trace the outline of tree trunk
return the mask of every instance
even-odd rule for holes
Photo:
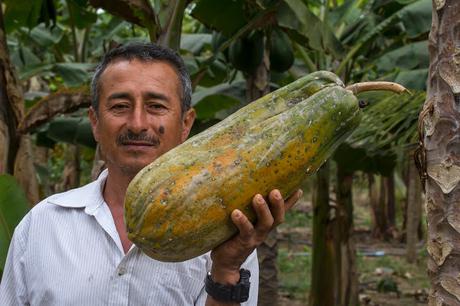
[[[356,268],[356,252],[353,234],[353,199],[352,192],[353,174],[344,170],[342,166],[338,163],[337,168],[337,207],[336,220],[339,228],[338,235],[338,256],[337,261],[340,266],[337,272],[339,273],[339,301],[336,305],[344,306],[353,305],[357,305],[358,301],[358,280]]]
[[[431,280],[432,287],[429,297],[429,305],[460,305],[460,288],[458,278],[460,274],[459,256],[460,252],[460,116],[460,0],[447,0],[443,1],[433,0],[432,27],[429,38],[430,63],[427,98],[420,116],[423,147],[419,157],[423,177],[426,181],[425,185],[428,228],[427,250],[429,254],[428,269]]]
[[[410,159],[409,166],[408,180],[407,191],[407,205],[406,214],[407,218],[406,225],[406,241],[407,248],[406,257],[408,262],[413,263],[416,261],[417,257],[418,230],[421,218],[421,185],[416,168],[414,162]]]
[[[386,238],[396,239],[398,235],[398,231],[396,225],[396,209],[395,188],[394,173],[392,172],[388,177],[384,177],[383,180],[385,187],[384,192],[385,190],[385,207],[387,222],[387,228],[385,234]]]
[[[376,181],[374,174],[368,173],[369,189],[369,195],[372,212],[372,218],[373,222],[372,227],[372,236],[376,238],[385,238],[386,236],[388,226],[387,221],[385,200],[385,189],[383,181],[383,177]]]
[[[329,162],[326,162],[317,173],[315,193],[313,200],[313,229],[312,238],[313,242],[311,279],[311,283],[309,301],[309,306],[335,306],[340,296],[339,276],[336,272],[339,266],[337,258],[338,254],[336,234],[338,232],[334,222],[336,210],[329,203],[329,185],[330,171]]]
[[[1,149],[0,158],[0,173],[5,173],[14,174],[14,167],[16,155],[19,149],[20,137],[17,133],[17,129],[18,122],[22,119],[24,110],[22,104],[21,94],[10,63],[6,39],[6,33],[4,29],[3,14],[0,8],[0,138]],[[2,7],[2,1],[0,0],[0,7]]]
[[[0,145],[0,173],[8,173],[14,175],[24,190],[28,199],[31,204],[38,202],[39,198],[38,185],[33,164],[31,144],[29,137],[22,137],[18,133],[17,128],[18,124],[24,116],[24,103],[21,89],[9,59],[6,37],[4,26],[2,9],[0,9]],[[2,7],[2,1],[0,0],[0,8]]]
[[[392,172],[391,175],[387,177],[384,177],[385,188],[386,198],[385,196],[386,204],[386,208],[389,228],[395,228],[396,224],[395,194],[394,175]]]

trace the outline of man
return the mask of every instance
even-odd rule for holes
[[[181,58],[171,50],[154,45],[137,43],[113,49],[104,58],[96,70],[92,83],[93,104],[88,111],[94,135],[100,146],[107,168],[96,181],[80,188],[52,196],[35,206],[21,222],[15,231],[0,288],[0,305],[222,305],[237,304],[245,300],[244,294],[248,287],[248,270],[252,273],[248,304],[257,305],[258,268],[255,249],[265,238],[269,231],[283,220],[285,210],[294,204],[300,196],[300,191],[285,202],[277,190],[270,192],[268,204],[261,195],[254,196],[253,205],[259,220],[253,226],[239,209],[232,212],[231,218],[240,233],[208,254],[180,263],[159,262],[148,257],[128,240],[123,218],[123,204],[127,186],[138,171],[164,153],[187,139],[196,114],[191,107],[191,83]],[[233,290],[233,296],[224,295]]]

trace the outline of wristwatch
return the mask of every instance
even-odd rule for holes
[[[250,285],[249,279],[251,274],[249,270],[244,269],[240,269],[240,278],[239,282],[235,285],[224,285],[213,281],[212,277],[210,272],[208,272],[205,280],[205,289],[207,293],[217,301],[231,303],[229,302],[240,303],[247,301],[249,297],[249,293]]]

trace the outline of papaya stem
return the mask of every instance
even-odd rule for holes
[[[360,93],[362,92],[379,90],[380,91],[389,91],[400,94],[404,92],[410,92],[405,87],[397,83],[384,81],[374,81],[370,82],[365,82],[352,84],[346,87],[346,89],[352,91],[355,95]]]

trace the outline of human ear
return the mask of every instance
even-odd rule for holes
[[[182,127],[181,142],[184,142],[187,138],[191,130],[193,124],[196,117],[196,113],[194,109],[192,108],[190,108],[183,116],[182,123]]]

